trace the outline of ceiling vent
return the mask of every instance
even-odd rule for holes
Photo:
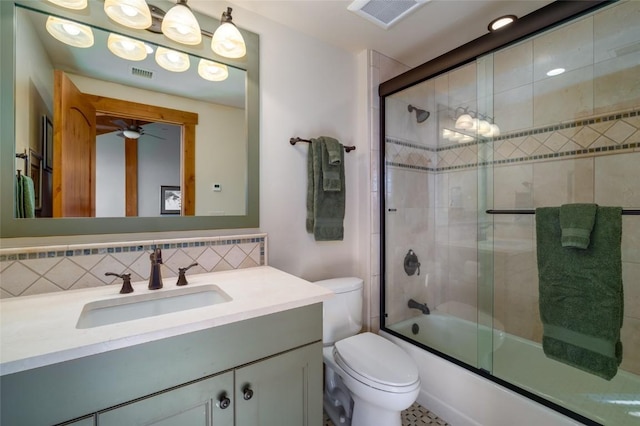
[[[153,79],[153,71],[142,69],[135,67],[131,67],[131,73],[133,76],[145,78],[149,79]]]
[[[348,6],[349,10],[385,29],[389,28],[400,20],[419,7],[430,0],[356,0]]]

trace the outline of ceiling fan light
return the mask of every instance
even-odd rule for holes
[[[126,129],[127,130],[123,130],[122,133],[126,138],[132,139],[136,139],[140,138],[141,134],[137,131],[136,130]]]
[[[223,13],[220,26],[216,30],[212,38],[211,45],[212,50],[218,55],[229,58],[240,58],[246,55],[246,46],[243,38],[237,27],[233,24],[231,14],[233,8],[227,8],[227,11]]]
[[[151,12],[145,0],[105,0],[104,7],[105,13],[114,21],[126,27],[137,29],[145,29],[150,27],[152,23]]]
[[[201,30],[197,20],[193,13],[187,5],[185,0],[179,0],[179,2],[167,12],[163,19],[161,29],[163,34],[174,41],[184,44],[191,45],[195,45],[200,44],[202,37]]]
[[[188,56],[184,53],[162,47],[158,47],[156,51],[155,57],[156,61],[160,66],[169,71],[176,72],[182,72],[187,70],[190,66],[190,61]]]
[[[206,80],[213,81],[222,81],[228,79],[228,69],[226,65],[204,59],[200,59],[198,67],[198,72],[201,77]]]
[[[88,3],[87,0],[48,0],[49,2],[62,7],[69,9],[77,10],[81,10],[87,7]]]
[[[93,33],[90,27],[80,24],[76,22],[51,16],[49,16],[46,22],[46,29],[54,38],[64,43],[74,47],[84,48],[91,47],[94,43],[94,38]]]
[[[144,60],[147,56],[147,50],[144,43],[141,41],[115,34],[110,34],[108,38],[107,45],[108,49],[114,54],[119,57],[127,60],[136,61]]]

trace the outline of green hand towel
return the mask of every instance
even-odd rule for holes
[[[24,211],[24,218],[35,218],[35,192],[34,183],[32,178],[28,176],[22,176],[21,182],[22,184],[22,191]]]
[[[561,241],[563,247],[574,247],[582,249],[586,249],[589,245],[590,241],[590,237],[595,221],[597,206],[596,204],[569,204],[560,206],[560,224],[562,232]]]
[[[343,161],[344,155],[344,150],[342,144],[335,139],[326,136],[319,138],[323,140],[322,159],[322,167],[323,189],[325,191],[342,191],[342,186],[341,172],[343,175],[344,169]]]
[[[15,208],[15,218],[24,218],[24,205],[23,198],[24,200],[23,192],[22,175],[17,175],[15,182],[15,198],[14,202]]]
[[[308,162],[307,213],[306,226],[307,232],[313,233],[316,241],[327,241],[342,240],[344,232],[343,223],[345,208],[345,192],[344,188],[340,191],[324,191],[322,179],[322,152],[324,148],[324,142],[322,138],[317,139],[311,139],[311,144],[308,155]],[[341,168],[340,180],[344,183],[344,168]]]
[[[585,250],[561,247],[560,208],[536,208],[536,228],[539,283],[539,307],[544,330],[542,346],[547,357],[559,361],[609,380],[614,377],[622,358],[622,347],[620,336],[623,314],[623,296],[621,254],[621,207],[598,207],[589,247]]]

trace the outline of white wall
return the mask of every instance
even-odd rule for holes
[[[368,205],[362,211],[359,201],[361,192],[368,188],[368,183],[361,179],[362,173],[368,173],[368,142],[360,132],[367,117],[357,116],[357,106],[367,100],[358,98],[357,60],[353,55],[289,29],[243,9],[234,7],[234,23],[260,35],[260,72],[261,101],[260,192],[260,228],[269,235],[268,257],[271,265],[309,280],[359,274],[359,264],[369,249],[360,246],[359,220],[368,220]],[[357,145],[357,150],[345,155],[346,173],[346,205],[344,240],[339,242],[317,242],[305,230],[307,173],[306,169],[308,144],[300,143],[292,147],[288,142],[291,137],[313,138],[322,135],[334,137],[347,145]],[[217,17],[223,9],[219,4],[202,1],[189,2],[194,9]]]

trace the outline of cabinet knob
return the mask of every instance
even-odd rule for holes
[[[243,389],[243,396],[244,400],[250,400],[253,396],[253,391],[249,386],[245,386]]]
[[[219,399],[218,404],[218,405],[221,409],[225,409],[229,407],[231,403],[231,400],[225,395],[224,395]]]

